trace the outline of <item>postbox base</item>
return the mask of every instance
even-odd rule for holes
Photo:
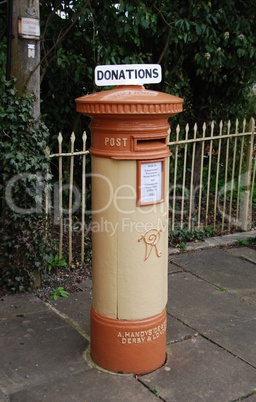
[[[165,363],[166,357],[166,310],[162,311],[159,315],[141,320],[122,320],[110,318],[97,313],[92,306],[91,311],[91,359],[100,367],[111,372],[127,374],[131,373],[136,374],[145,374],[153,371],[159,368]]]

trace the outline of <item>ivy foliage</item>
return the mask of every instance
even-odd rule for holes
[[[33,117],[33,96],[24,96],[18,99],[13,83],[2,81],[0,83],[1,94],[0,103],[0,167],[2,180],[0,185],[1,195],[1,201],[0,258],[0,286],[10,291],[25,291],[32,288],[35,284],[36,280],[40,282],[40,276],[46,272],[48,256],[50,249],[50,240],[48,234],[44,203],[45,188],[47,188],[48,158],[45,151],[48,140],[48,131],[44,124]]]
[[[50,238],[50,228],[45,214],[44,199],[48,181],[48,157],[45,151],[49,141],[49,132],[42,121],[37,121],[33,115],[33,109],[34,99],[33,95],[18,97],[15,87],[15,80],[8,83],[5,79],[6,70],[7,28],[6,9],[7,5],[3,3],[0,7],[0,89],[1,94],[0,101],[0,288],[13,292],[29,290],[40,283],[41,277],[47,271],[49,254],[52,250]]]

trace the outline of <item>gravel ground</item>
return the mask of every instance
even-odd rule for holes
[[[51,301],[51,296],[55,289],[60,288],[58,287],[63,287],[66,292],[72,293],[80,291],[79,284],[85,279],[91,276],[91,270],[90,266],[85,265],[84,267],[78,263],[71,265],[75,265],[69,269],[59,269],[58,272],[49,275],[43,280],[41,286],[33,292],[41,299],[45,301]]]

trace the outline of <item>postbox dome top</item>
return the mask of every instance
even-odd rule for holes
[[[136,85],[129,86],[118,86],[111,90],[103,91],[80,97],[76,99],[76,107],[78,112],[88,115],[111,114],[166,114],[170,116],[178,113],[182,111],[183,99],[178,97],[161,92],[145,89],[144,86]]]

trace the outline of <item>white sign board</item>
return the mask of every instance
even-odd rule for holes
[[[162,177],[162,161],[157,162],[141,163],[140,167],[141,169],[141,191],[140,198],[141,204],[157,203],[162,200],[163,195],[162,194],[162,182],[163,184]]]
[[[96,85],[100,86],[121,85],[140,85],[152,83],[157,83],[161,82],[162,78],[162,70],[160,65],[156,64],[128,64],[126,65],[100,65],[95,68],[95,81]]]
[[[22,17],[18,19],[18,32],[20,36],[24,38],[35,39],[39,39],[40,37],[40,30],[39,19]]]

